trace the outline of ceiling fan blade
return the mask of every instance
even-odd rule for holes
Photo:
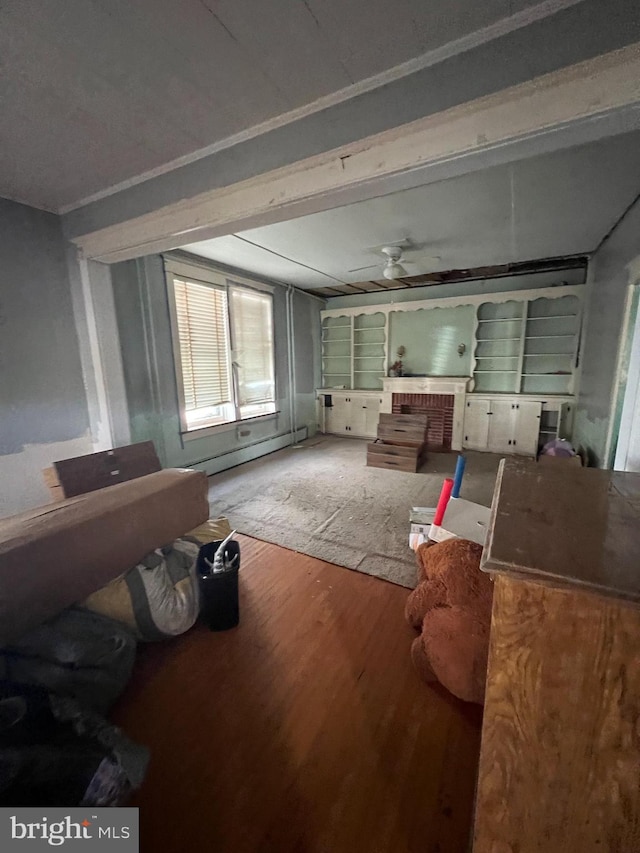
[[[380,268],[384,266],[385,261],[383,259],[380,263],[372,265],[354,269],[348,270],[348,273],[353,273],[365,271],[371,269]]]
[[[408,254],[402,257],[402,263],[417,265],[435,265],[441,260],[440,256],[426,255],[414,255]]]
[[[403,259],[402,264],[407,271],[408,276],[422,275],[437,271],[440,258],[424,256],[424,257],[414,260]]]
[[[401,255],[399,263],[407,269],[407,275],[421,274],[433,271],[432,267],[436,266],[440,260],[440,256],[418,255],[414,258],[411,257],[412,253],[408,252]],[[380,271],[381,276],[388,261],[383,255],[379,263],[359,268],[348,270],[348,274],[364,272],[375,269]],[[415,272],[411,272],[406,268],[411,267],[417,268]]]

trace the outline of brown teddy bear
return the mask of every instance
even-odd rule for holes
[[[412,661],[419,675],[427,682],[437,680],[454,695],[465,701],[483,704],[485,688],[492,604],[492,580],[479,569],[482,546],[468,540],[452,539],[433,545],[421,544],[416,553],[418,564],[418,585],[407,600],[405,615],[410,625],[422,632],[414,641],[411,650]]]

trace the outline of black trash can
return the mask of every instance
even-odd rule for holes
[[[217,541],[203,545],[200,549],[197,566],[201,596],[200,619],[213,631],[220,631],[229,629],[239,625],[238,573],[240,564],[240,549],[238,541],[232,540],[225,547],[225,554],[228,560],[232,560],[237,554],[237,559],[232,569],[214,574],[210,573],[210,569],[206,562],[205,558],[212,562],[221,541]]]

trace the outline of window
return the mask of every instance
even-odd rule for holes
[[[182,430],[189,431],[275,413],[274,337],[273,332],[273,298],[271,294],[227,279],[216,271],[167,260],[166,266],[174,335],[174,351],[181,408]]]

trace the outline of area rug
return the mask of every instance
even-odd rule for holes
[[[417,474],[366,467],[366,441],[321,436],[211,477],[209,495],[212,517],[224,515],[239,532],[410,588],[416,584],[415,557],[408,544],[410,511],[413,506],[435,506],[444,477],[453,475],[457,454],[431,453]],[[466,471],[461,496],[486,505],[490,504],[500,456],[482,453],[468,453]]]

